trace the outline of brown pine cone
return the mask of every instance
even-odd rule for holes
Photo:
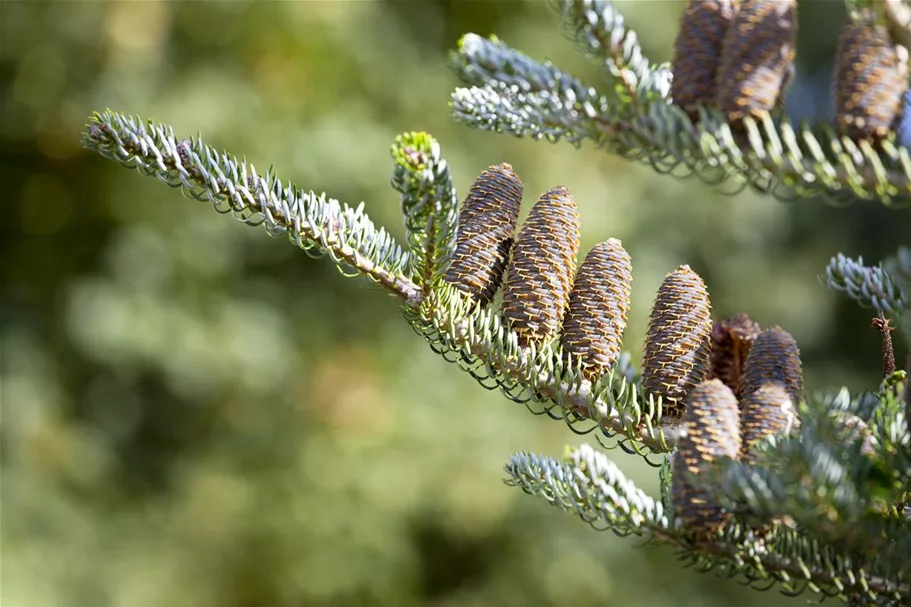
[[[741,445],[740,460],[752,466],[758,461],[754,446],[768,436],[789,434],[795,430],[799,425],[796,409],[783,384],[775,382],[764,384],[741,399]],[[754,534],[758,537],[767,537],[783,519],[776,517],[770,520],[753,522],[752,527]],[[740,514],[749,518],[755,518],[745,503]]]
[[[802,367],[797,344],[793,337],[779,326],[773,326],[760,334],[754,341],[746,361],[743,379],[743,398],[767,383],[781,382],[795,406],[803,400],[803,387]]]
[[[646,395],[661,396],[663,401],[663,417],[679,418],[684,410],[684,402],[690,390],[704,379],[708,373],[711,344],[711,308],[707,289],[700,276],[685,265],[667,275],[659,288],[651,314],[645,342],[642,373],[642,388]]]
[[[575,201],[566,188],[558,187],[545,193],[534,206],[520,231],[507,272],[502,307],[502,314],[507,323],[518,335],[520,345],[540,345],[557,335],[567,307],[578,254],[580,221]]]
[[[734,393],[739,398],[742,393],[742,386],[744,367],[746,359],[753,341],[761,332],[760,326],[745,313],[740,313],[730,318],[714,324],[712,331],[712,342],[710,371],[708,377],[721,379]]]
[[[680,437],[674,454],[671,490],[672,500],[676,517],[683,522],[684,529],[698,540],[708,541],[727,520],[727,514],[706,490],[694,486],[686,474],[699,474],[705,472],[721,457],[737,458],[741,450],[740,421],[737,400],[731,390],[718,379],[704,381],[693,388],[688,397],[683,423],[685,431]]]
[[[592,380],[612,366],[620,353],[622,337],[630,306],[631,262],[630,257],[618,239],[610,239],[596,245],[588,254],[577,272],[563,324],[561,339],[565,354],[571,354],[581,359],[583,372],[588,379]]]
[[[841,32],[839,40],[834,71],[836,122],[839,132],[855,140],[881,140],[889,136],[899,126],[903,105],[903,96],[908,89],[907,66],[901,61],[891,36],[885,27],[875,25],[873,12],[863,11],[857,21],[846,23]]]
[[[741,433],[742,441],[741,460],[751,464],[755,463],[755,455],[751,449],[759,442],[769,436],[790,433],[798,421],[795,407],[783,384],[776,382],[770,382],[764,384],[744,397],[741,403]]]
[[[492,300],[500,286],[513,244],[522,199],[523,187],[521,180],[509,164],[503,163],[486,169],[473,183],[459,213],[457,238],[453,258],[445,276],[446,280],[460,290],[473,296],[481,305],[485,305]]]
[[[796,0],[743,0],[738,11],[726,33],[722,47],[721,64],[716,75],[717,89],[715,102],[719,109],[726,114],[728,121],[733,123],[747,116],[759,117],[770,111],[778,105],[794,59],[797,28],[797,13]]]
[[[737,0],[689,0],[683,12],[674,45],[674,54],[672,66],[673,79],[671,85],[671,95],[675,104],[681,106],[694,121],[698,115],[697,105],[714,105],[716,93],[716,73],[720,63],[722,46],[725,34],[737,12],[738,4]]]

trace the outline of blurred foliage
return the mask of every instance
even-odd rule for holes
[[[440,140],[460,192],[488,165],[508,160],[525,179],[526,204],[551,186],[566,185],[581,204],[584,252],[599,240],[620,237],[633,258],[634,278],[627,348],[638,358],[652,296],[666,272],[687,262],[706,279],[719,317],[746,310],[764,325],[778,323],[793,333],[802,347],[808,387],[870,388],[880,379],[879,340],[867,314],[817,280],[836,251],[874,261],[893,251],[911,231],[908,214],[868,203],[836,209],[815,200],[786,205],[747,193],[727,198],[694,181],[677,181],[586,147],[581,151],[472,131],[449,120],[447,103],[455,81],[445,67],[445,54],[464,32],[495,33],[511,45],[597,83],[604,77],[562,37],[560,21],[543,2],[404,1],[120,2],[5,2],[0,5],[0,179],[5,184],[0,311],[2,534],[0,601],[4,606],[295,605],[782,605],[788,600],[679,568],[671,551],[599,534],[502,485],[502,465],[517,449],[556,452],[564,442],[580,442],[563,425],[535,418],[439,359],[402,322],[392,300],[362,280],[344,281],[328,264],[311,260],[296,249],[79,149],[79,133],[90,112],[108,107],[160,121],[277,171],[281,177],[349,202],[365,200],[372,219],[404,236],[395,193],[389,186],[388,146],[399,131],[427,130]],[[792,112],[809,117],[830,116],[829,77],[837,32],[845,15],[840,2],[802,2],[798,78],[789,95]],[[653,58],[668,58],[681,5],[677,1],[617,3]],[[655,490],[658,476],[635,458],[620,458],[633,479]]]

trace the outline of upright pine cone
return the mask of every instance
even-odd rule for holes
[[[836,123],[840,133],[857,140],[883,140],[899,125],[903,104],[903,97],[908,88],[906,65],[900,60],[896,47],[886,27],[875,25],[873,11],[863,11],[857,20],[846,23],[841,32],[839,40],[834,71]]]
[[[702,278],[688,267],[684,265],[667,275],[659,288],[651,314],[645,342],[642,375],[642,386],[645,393],[663,397],[664,417],[679,418],[684,410],[684,401],[690,390],[704,379],[708,373],[711,344],[711,310],[708,292]]]
[[[721,64],[716,75],[717,89],[715,103],[727,116],[729,122],[735,122],[747,116],[759,116],[773,109],[779,102],[790,73],[794,57],[797,28],[797,13],[796,0],[743,0],[738,11],[726,33],[722,47]]]
[[[672,67],[673,79],[671,85],[671,95],[675,104],[680,105],[694,120],[698,114],[697,108],[698,104],[710,105],[714,103],[716,94],[715,76],[721,60],[722,43],[726,32],[736,14],[738,5],[737,0],[689,0],[681,18],[680,25],[674,45],[674,55]]]
[[[631,259],[618,239],[610,239],[596,245],[588,254],[577,272],[563,324],[561,341],[565,352],[581,359],[583,371],[588,379],[593,379],[612,366],[620,353],[621,341],[630,305]]]
[[[484,306],[491,301],[499,288],[513,243],[522,199],[523,187],[521,180],[509,164],[503,163],[488,168],[474,181],[460,211],[455,251],[445,279],[460,290],[471,295]]]
[[[743,391],[742,387],[745,362],[749,353],[752,343],[761,331],[760,325],[754,321],[746,313],[740,313],[728,319],[715,323],[712,330],[711,368],[709,374],[709,378],[717,378],[722,380],[734,393],[739,398]]]
[[[508,324],[518,335],[520,345],[542,344],[557,334],[567,306],[578,254],[580,221],[575,201],[566,188],[558,187],[545,193],[534,206],[520,231],[506,277],[502,307],[502,313]]]
[[[760,334],[753,343],[746,361],[743,380],[743,394],[745,398],[766,383],[777,382],[782,384],[795,405],[803,400],[803,388],[802,366],[796,341],[789,333],[778,326],[773,326]]]
[[[689,393],[684,421],[685,432],[680,436],[674,456],[671,493],[676,517],[682,521],[686,530],[698,540],[709,540],[726,520],[726,514],[705,489],[694,486],[686,475],[704,473],[721,457],[737,458],[741,450],[740,421],[737,400],[731,390],[718,379],[701,382]]]
[[[758,442],[769,436],[790,433],[796,422],[796,411],[794,405],[783,384],[776,382],[770,382],[761,385],[743,398],[741,404],[741,433],[742,441],[741,460],[751,464],[755,463],[755,455],[752,450]]]
[[[790,434],[799,424],[795,407],[783,384],[776,382],[769,382],[762,385],[745,396],[741,401],[741,437],[742,441],[740,459],[747,464],[754,465],[757,459],[757,454],[753,447],[768,436]],[[756,536],[763,537],[773,530],[776,525],[782,522],[782,518],[776,517],[769,520],[754,520],[752,527]],[[740,515],[749,518],[756,518],[747,505],[742,503]]]

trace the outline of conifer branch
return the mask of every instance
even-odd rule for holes
[[[641,454],[672,450],[674,435],[665,436],[662,430],[661,399],[645,398],[632,379],[634,372],[627,362],[602,375],[595,383],[585,378],[579,368],[566,366],[559,344],[520,349],[516,334],[505,327],[496,313],[478,306],[470,297],[440,279],[451,254],[455,233],[455,196],[446,162],[440,157],[438,144],[429,136],[411,133],[398,139],[392,150],[396,162],[392,182],[401,195],[412,252],[406,254],[383,228],[376,228],[360,206],[355,210],[334,200],[281,182],[271,171],[259,176],[254,167],[204,145],[200,139],[178,140],[170,127],[107,111],[92,117],[82,140],[86,147],[174,187],[180,187],[187,197],[212,203],[220,213],[230,213],[249,225],[264,225],[271,236],[285,235],[313,256],[328,255],[339,268],[351,267],[403,299],[405,318],[445,356],[455,352],[462,367],[483,383],[490,380],[514,401],[546,403],[545,410],[552,418],[564,419],[573,427],[590,419],[605,437],[621,435],[621,448]]]
[[[506,327],[495,310],[478,306],[467,296],[452,286],[444,284],[435,289],[427,306],[423,308],[420,315],[405,315],[415,330],[449,361],[456,362],[489,389],[499,387],[508,398],[521,403],[543,403],[543,411],[555,419],[563,419],[573,428],[587,420],[594,422],[584,433],[596,428],[607,437],[621,435],[620,446],[629,451],[643,455],[670,451],[674,446],[676,420],[664,420],[662,399],[645,398],[638,385],[629,380],[635,371],[620,362],[593,382],[586,378],[579,364],[567,366],[559,342],[548,343],[543,347],[520,347],[517,335]]]
[[[672,78],[668,64],[653,66],[641,49],[635,31],[626,28],[622,15],[609,0],[551,0],[561,12],[566,33],[586,55],[601,59],[609,71],[621,82],[628,101],[636,102],[642,100],[667,98]]]
[[[862,258],[852,259],[840,253],[831,259],[826,269],[825,279],[827,286],[834,290],[843,292],[863,306],[872,308],[879,313],[891,316],[898,316],[908,309],[908,296],[900,284],[895,280],[894,273],[884,270],[882,265],[865,266]]]
[[[605,456],[588,445],[584,444],[577,448],[567,448],[563,460],[527,453],[514,454],[505,468],[510,477],[505,483],[515,486],[532,495],[541,495],[556,507],[578,515],[585,521],[594,526],[602,525],[620,535],[637,535],[644,536],[669,534],[672,525],[662,503],[654,500],[627,478],[618,467]]]
[[[707,287],[686,265],[667,276],[654,302],[640,376],[621,352],[633,265],[618,240],[597,244],[577,271],[579,219],[575,201],[564,187],[544,193],[516,237],[524,186],[509,163],[491,166],[474,184],[461,208],[438,143],[426,133],[408,133],[395,139],[392,187],[399,192],[408,246],[406,251],[359,208],[293,186],[194,139],[177,140],[171,128],[110,112],[92,116],[82,140],[86,147],[171,186],[275,237],[284,235],[313,256],[328,255],[339,268],[363,274],[400,298],[404,318],[437,352],[491,388],[582,433],[595,430],[632,454],[672,453],[660,463],[661,497],[657,501],[643,492],[608,459],[588,446],[568,450],[562,461],[520,452],[506,465],[510,484],[543,497],[595,526],[670,544],[685,563],[744,577],[753,587],[779,585],[786,594],[809,590],[859,604],[897,605],[911,602],[911,518],[904,513],[911,477],[911,402],[903,371],[888,373],[878,392],[806,402],[798,346],[786,330],[746,323],[713,325]],[[497,40],[467,34],[449,61],[467,86],[452,93],[454,116],[477,128],[580,145],[584,139],[623,157],[649,163],[658,173],[689,174],[715,185],[729,182],[784,198],[823,195],[836,200],[860,198],[891,204],[911,201],[911,150],[897,146],[893,123],[904,85],[890,37],[865,16],[845,24],[836,72],[837,126],[796,126],[778,117],[777,105],[793,58],[794,3],[753,0],[723,6],[693,4],[676,53],[700,64],[652,65],[610,0],[557,0],[569,35],[587,55],[600,59],[618,82],[603,93],[546,62],[542,64]],[[827,266],[826,284],[884,315],[902,318],[911,333],[911,249],[903,248],[874,268],[839,254]],[[883,5],[889,27],[907,30],[906,4],[897,0],[868,0]],[[715,91],[719,64],[736,87]],[[504,302],[499,311],[489,304],[503,284]],[[699,78],[679,79],[671,100],[671,75],[694,74]],[[711,44],[698,36],[711,29]]]
[[[684,176],[695,175],[714,186],[729,180],[784,199],[821,195],[837,201],[858,198],[880,201],[888,205],[911,201],[911,156],[908,149],[888,139],[875,145],[836,135],[831,126],[795,126],[787,121],[777,121],[767,114],[759,118],[746,117],[736,133],[717,110],[703,107],[696,125],[683,110],[667,101],[666,92],[644,98],[603,94],[552,66],[537,62],[499,41],[466,35],[449,63],[468,86],[455,89],[452,96],[453,117],[475,128],[554,142],[564,138],[577,147],[586,139],[614,154],[648,163],[660,172]],[[630,35],[620,20],[599,20],[600,28],[618,27],[617,33],[604,32],[619,39]],[[567,6],[582,6],[586,2],[567,0]],[[605,0],[596,3],[604,10],[611,4]],[[632,62],[640,67],[647,64],[643,59]]]
[[[251,226],[263,225],[269,235],[286,236],[309,254],[317,256],[328,255],[344,274],[344,267],[353,268],[411,305],[417,305],[421,292],[408,275],[408,256],[385,229],[375,227],[363,210],[363,204],[354,209],[336,200],[283,183],[269,170],[261,176],[253,166],[203,144],[200,138],[178,140],[170,127],[108,111],[92,116],[83,137],[83,146],[147,176],[154,176],[171,187],[180,188],[186,197],[211,202],[219,213],[230,213],[237,219]]]
[[[506,467],[508,485],[519,487],[529,494],[542,496],[554,506],[574,514],[598,529],[609,529],[620,535],[637,535],[671,545],[678,549],[681,559],[705,571],[715,568],[730,575],[741,575],[753,586],[767,588],[770,583],[778,583],[785,594],[798,594],[808,589],[828,595],[883,604],[897,604],[911,596],[911,589],[893,568],[883,563],[860,563],[844,556],[832,546],[797,530],[783,529],[767,540],[759,540],[740,524],[730,524],[709,543],[700,543],[696,551],[686,529],[675,522],[663,506],[637,487],[605,456],[585,444],[577,448],[568,448],[562,462],[549,457],[523,453],[513,455]]]
[[[860,399],[851,399],[847,391],[843,390],[834,397],[814,406],[803,405],[800,410],[801,426],[799,435],[774,438],[762,446],[756,465],[729,461],[718,470],[719,479],[708,479],[709,484],[717,486],[721,503],[737,511],[743,503],[752,518],[764,520],[786,517],[802,529],[861,559],[878,559],[896,571],[911,575],[911,521],[895,512],[911,479],[911,459],[908,454],[911,438],[903,419],[902,404],[891,389],[879,394],[877,405],[865,422],[861,415],[866,408]]]
[[[440,155],[440,147],[436,140],[425,133],[410,133],[398,136],[391,152],[395,162],[392,180],[392,187],[400,192],[402,209],[405,220],[407,237],[411,248],[410,263],[412,274],[421,287],[423,296],[426,297],[433,285],[441,279],[447,269],[455,247],[458,201],[447,163]]]

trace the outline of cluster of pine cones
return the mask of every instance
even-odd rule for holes
[[[783,96],[792,75],[797,31],[797,0],[688,0],[674,47],[672,97],[695,121],[699,105],[715,106],[733,123],[748,116],[758,118],[781,105]],[[901,120],[904,93],[908,90],[907,52],[895,43],[887,28],[877,24],[873,10],[863,9],[853,14],[842,30],[839,38],[833,77],[836,124],[842,134],[856,140],[880,141],[894,133]]]
[[[460,210],[455,252],[444,279],[483,306],[489,305],[505,280],[500,314],[523,347],[539,346],[559,338],[567,363],[579,366],[585,378],[593,381],[613,366],[619,356],[630,304],[631,260],[619,240],[609,239],[594,246],[576,270],[580,221],[575,199],[562,186],[543,193],[515,237],[523,191],[522,181],[506,163],[488,168],[475,180]],[[685,480],[684,469],[696,472],[722,456],[750,460],[752,447],[767,435],[786,432],[796,424],[795,406],[803,397],[802,367],[797,346],[792,336],[776,325],[764,331],[744,313],[713,324],[707,287],[699,275],[685,265],[668,274],[658,290],[647,329],[640,385],[646,397],[661,401],[663,423],[683,424],[676,457],[674,493],[678,516],[692,526],[708,529],[722,522],[725,513]]]
[[[778,325],[764,330],[744,313],[713,324],[708,291],[702,278],[685,264],[666,276],[657,293],[647,329],[640,385],[646,398],[661,402],[662,424],[679,424],[681,431],[673,461],[673,500],[677,518],[698,537],[709,537],[726,521],[727,513],[689,479],[723,456],[753,463],[755,446],[768,435],[788,433],[799,424],[795,406],[803,400],[802,367],[795,339]],[[500,314],[522,347],[538,347],[558,338],[567,363],[580,368],[584,377],[593,381],[610,369],[619,356],[630,304],[631,259],[619,240],[609,239],[594,246],[577,270],[580,222],[576,202],[566,188],[557,187],[541,195],[516,236],[523,191],[521,180],[508,163],[488,168],[475,180],[460,210],[456,249],[444,279],[485,307],[503,286]],[[696,120],[699,105],[717,106],[732,123],[747,117],[758,118],[780,106],[793,66],[796,31],[796,0],[688,0],[674,48],[672,99]],[[835,70],[836,123],[841,133],[857,140],[882,141],[893,134],[901,117],[902,99],[908,88],[906,63],[886,28],[875,24],[873,12],[861,10],[842,28]]]

